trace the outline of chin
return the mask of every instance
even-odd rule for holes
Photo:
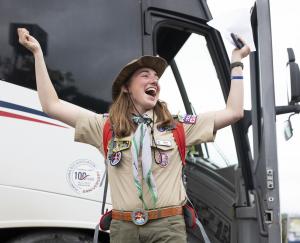
[[[154,108],[158,101],[158,99],[159,98],[155,97],[150,98],[148,97],[145,99],[140,103],[142,107],[146,110],[150,110]]]
[[[146,110],[150,110],[154,108],[157,102],[157,101],[153,102],[150,102],[146,104],[145,105]]]

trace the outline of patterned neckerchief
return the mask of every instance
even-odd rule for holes
[[[137,128],[132,138],[132,144],[131,148],[132,158],[132,165],[134,178],[134,182],[138,192],[138,195],[144,206],[147,211],[148,207],[145,203],[143,195],[142,184],[139,178],[138,171],[138,159],[141,152],[143,178],[145,181],[151,195],[151,196],[155,209],[158,197],[156,184],[151,169],[152,165],[151,146],[150,140],[151,141],[148,127],[153,126],[152,121],[148,114],[143,114],[142,117],[133,115],[132,120],[137,124]]]

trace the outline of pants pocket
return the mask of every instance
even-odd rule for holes
[[[110,226],[110,242],[115,243],[119,242],[118,239],[119,241],[118,237],[120,229],[120,221],[112,219]]]
[[[172,232],[180,234],[186,234],[186,228],[184,220],[184,217],[182,215],[178,215],[176,216],[168,217],[168,227]]]

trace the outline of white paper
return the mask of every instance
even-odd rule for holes
[[[230,35],[232,33],[236,34],[244,40],[249,47],[250,47],[251,51],[255,51],[255,45],[253,39],[251,24],[250,19],[251,16],[250,9],[246,8],[237,9],[224,12],[220,15],[216,16],[210,21],[209,20],[208,25],[218,30],[221,34],[224,41],[226,40],[232,44],[233,48],[235,48],[234,43]]]

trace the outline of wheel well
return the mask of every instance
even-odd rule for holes
[[[41,233],[70,233],[74,232],[82,234],[87,236],[93,239],[94,231],[90,229],[69,228],[43,227],[26,227],[22,228],[12,228],[0,229],[0,236],[1,242],[8,242],[23,236],[32,234]],[[99,236],[98,238],[100,243],[108,243],[109,241],[109,235],[107,232],[99,231]]]

